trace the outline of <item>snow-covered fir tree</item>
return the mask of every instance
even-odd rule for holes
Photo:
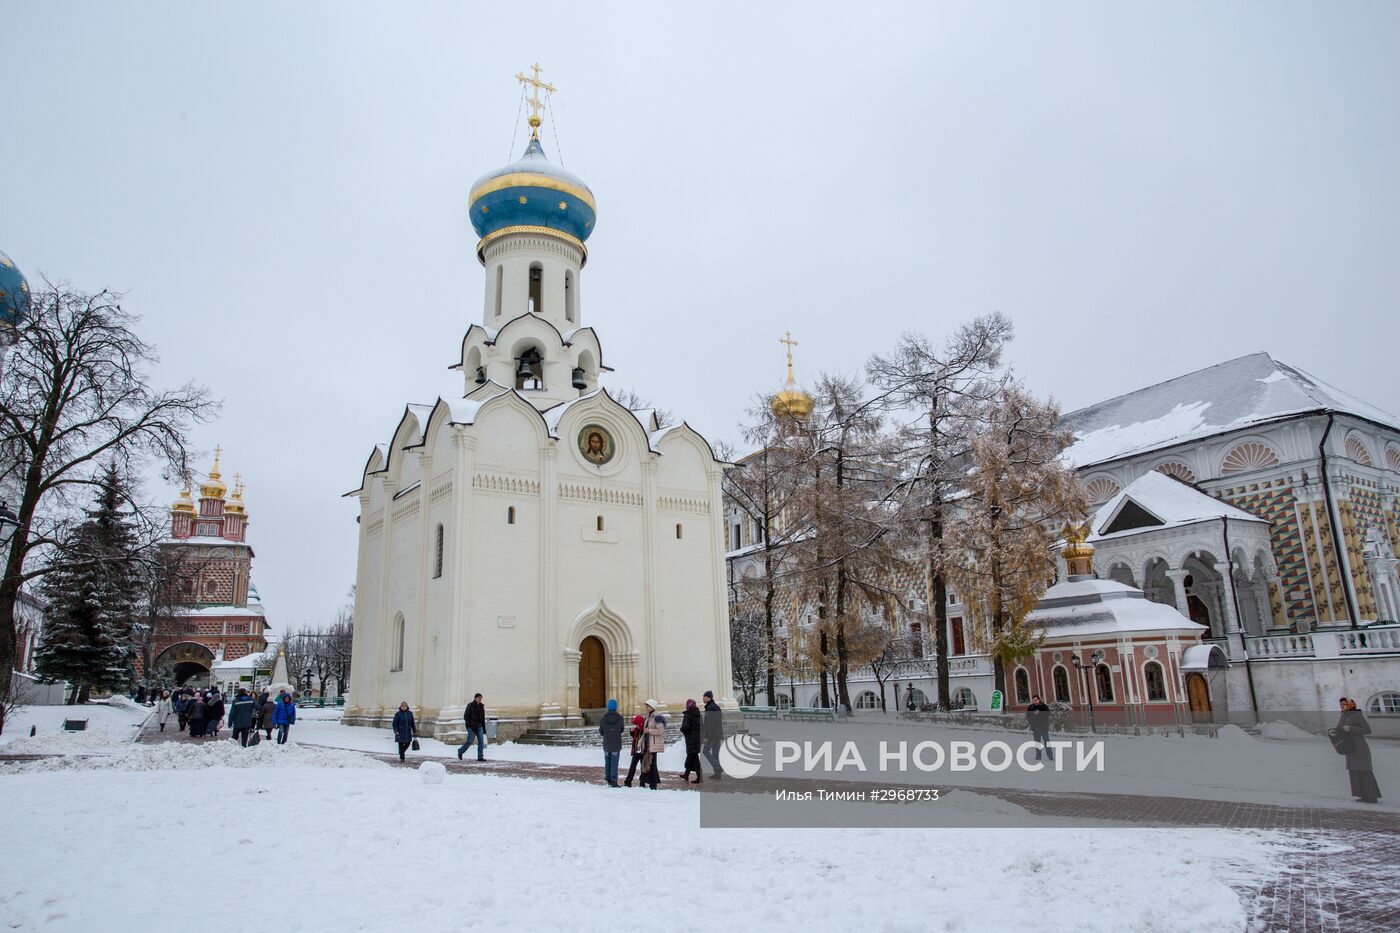
[[[48,681],[68,680],[72,687],[68,703],[85,702],[92,688],[121,690],[133,681],[135,652],[133,626],[141,590],[136,554],[137,540],[125,487],[115,467],[108,467],[99,484],[97,500],[88,517],[57,545],[53,568],[44,579],[43,591],[49,606],[43,642],[36,653],[36,670]]]

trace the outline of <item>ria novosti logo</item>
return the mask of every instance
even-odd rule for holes
[[[725,775],[741,779],[752,777],[758,772],[762,764],[763,750],[757,739],[747,733],[737,733],[724,740],[718,754],[722,770]]]

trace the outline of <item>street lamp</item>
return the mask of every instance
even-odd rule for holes
[[[6,501],[0,499],[0,548],[9,545],[20,525],[16,515],[8,506]]]
[[[1077,653],[1071,653],[1071,660],[1076,669],[1084,675],[1085,695],[1087,701],[1089,720],[1090,733],[1096,733],[1094,718],[1092,683],[1090,677],[1090,672],[1094,670],[1094,664],[1083,664]]]

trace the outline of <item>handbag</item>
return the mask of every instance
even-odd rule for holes
[[[255,730],[249,738],[247,743],[249,747],[258,745],[262,740],[261,734]]]
[[[416,737],[412,739],[411,745],[411,749],[416,751],[420,750],[420,745],[419,741]]]
[[[1334,728],[1328,731],[1328,737],[1337,753],[1341,755],[1348,755],[1355,751],[1356,747],[1354,738],[1349,734]]]

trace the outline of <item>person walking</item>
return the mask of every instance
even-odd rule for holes
[[[277,744],[281,745],[286,743],[291,725],[295,724],[296,718],[296,708],[291,696],[283,690],[279,695],[273,714],[273,722],[278,728]]]
[[[665,715],[656,711],[657,701],[653,699],[646,700],[647,712],[644,728],[644,745],[640,784],[654,790],[658,787],[660,778],[658,757],[664,749],[665,730],[667,721]]]
[[[213,737],[217,738],[222,724],[225,711],[225,705],[223,697],[217,689],[211,693],[208,714],[206,718],[208,726],[212,728]]]
[[[159,731],[164,731],[166,723],[170,717],[173,711],[173,704],[171,700],[169,691],[162,691],[155,704],[156,710],[155,714],[159,729]]]
[[[605,760],[605,780],[609,787],[618,787],[618,772],[624,722],[622,715],[618,711],[617,699],[608,699],[607,709],[600,723],[599,733],[602,737]]]
[[[258,726],[256,727],[265,731],[265,738],[269,741],[272,737],[272,731],[274,727],[273,717],[275,712],[275,706],[268,692],[264,691],[261,695],[259,703]]]
[[[205,726],[208,713],[208,706],[200,695],[194,694],[187,705],[187,711],[189,730],[189,735],[193,738],[203,737],[205,733]]]
[[[465,751],[472,745],[474,738],[477,746],[477,761],[484,761],[484,749],[486,730],[486,714],[482,694],[476,692],[472,702],[465,708],[465,722],[467,733],[467,739],[457,750],[459,761],[463,759]]]
[[[1028,727],[1032,735],[1032,741],[1037,743],[1036,754],[1036,761],[1041,760],[1042,748],[1049,760],[1054,761],[1053,751],[1048,747],[1050,720],[1050,708],[1043,703],[1039,695],[1032,695],[1032,702],[1026,707],[1026,718]]]
[[[1352,796],[1364,803],[1376,804],[1382,796],[1374,774],[1370,748],[1365,736],[1371,733],[1371,727],[1353,699],[1342,697],[1338,700],[1341,711],[1337,727],[1329,731],[1328,735],[1338,753],[1345,755],[1345,762],[1349,777]]]
[[[632,728],[628,731],[631,738],[631,760],[629,766],[629,772],[624,782],[625,787],[632,787],[634,778],[639,768],[643,755],[645,718],[639,714],[632,718]]]
[[[416,724],[412,713],[406,701],[402,701],[394,716],[392,725],[401,763],[405,761],[406,752],[416,738]]]
[[[700,751],[704,736],[703,718],[695,700],[687,698],[680,729],[684,739],[686,754],[684,765],[684,780],[688,783],[700,783],[702,779],[700,760]]]
[[[723,777],[723,773],[718,756],[718,750],[723,741],[723,710],[715,703],[713,692],[708,690],[703,694],[704,704],[704,734],[703,753],[712,768],[712,779],[719,779]]]
[[[184,732],[188,725],[188,717],[187,712],[189,701],[189,696],[187,692],[183,690],[177,691],[174,705],[178,722],[178,727],[179,731]]]
[[[228,714],[228,723],[232,731],[232,738],[238,739],[243,747],[247,747],[249,736],[253,726],[256,713],[256,703],[246,690],[240,687],[234,700],[230,706]]]

